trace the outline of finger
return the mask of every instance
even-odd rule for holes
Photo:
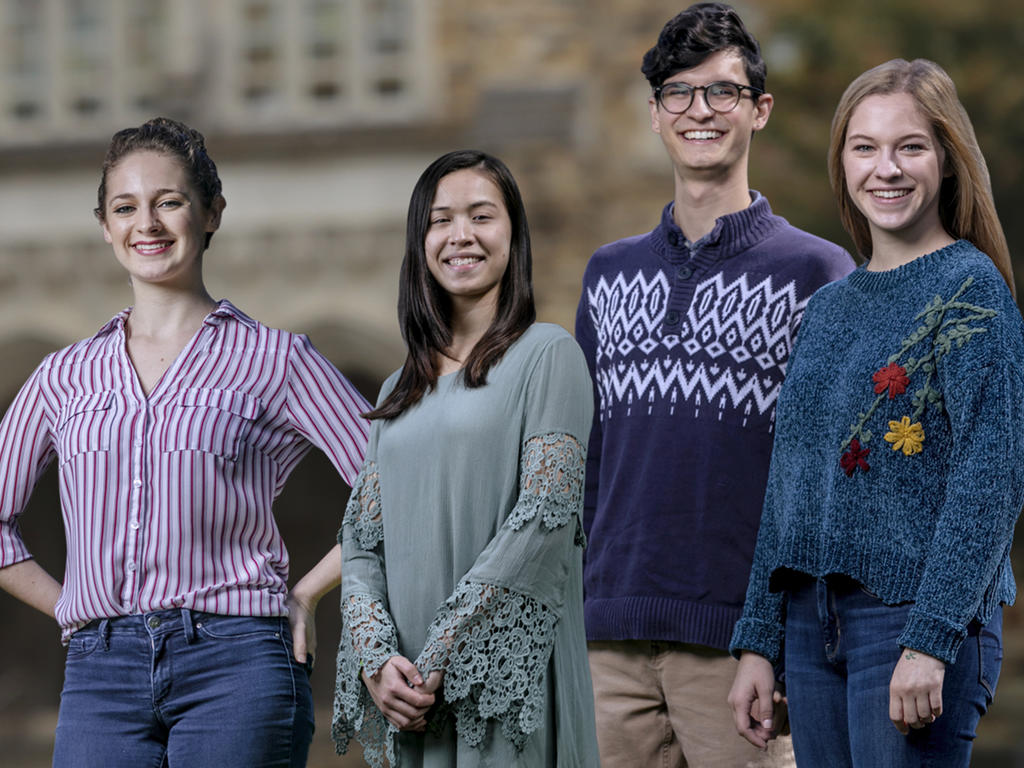
[[[423,685],[423,679],[415,665],[405,657],[398,656],[392,657],[395,667],[403,676],[409,685]]]
[[[305,639],[301,633],[297,633],[293,630],[293,655],[297,662],[303,665],[306,661],[307,652]]]
[[[753,708],[752,713],[758,721],[760,725],[765,731],[770,733],[773,728],[774,704],[774,689],[762,687],[759,685],[756,689],[757,698]]]
[[[934,720],[928,694],[923,694],[916,697],[913,704],[916,712],[916,723],[910,725],[911,727],[922,728]]]
[[[890,693],[890,699],[889,716],[892,723],[901,734],[905,735],[909,733],[909,729],[904,719],[903,703],[901,698],[894,693]]]
[[[941,685],[929,692],[929,706],[933,720],[938,718],[943,713],[942,690]]]

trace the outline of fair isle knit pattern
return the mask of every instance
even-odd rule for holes
[[[794,329],[798,326],[807,298],[798,296],[795,281],[770,275],[757,279],[743,272],[727,282],[720,271],[699,282],[677,332],[664,330],[670,283],[663,268],[646,275],[639,269],[629,277],[621,270],[609,281],[602,275],[587,293],[591,321],[597,332],[597,378],[600,410],[610,410],[613,405],[625,404],[627,417],[633,407],[666,409],[669,415],[688,409],[697,417],[701,408],[708,408],[720,417],[727,411],[740,415],[743,426],[751,414],[764,415],[772,411],[784,373]],[[672,351],[681,346],[684,356]]]
[[[687,642],[725,649],[742,604],[759,520],[774,427],[775,401],[806,302],[816,288],[853,270],[853,261],[841,248],[797,229],[773,214],[765,197],[753,192],[750,207],[719,218],[711,233],[691,245],[673,220],[671,203],[664,209],[659,226],[649,233],[608,244],[596,252],[587,265],[576,322],[577,338],[590,366],[597,406],[588,455],[584,520],[589,542],[585,555],[585,615],[589,640],[643,639]]]
[[[751,650],[777,661],[784,637],[784,594],[786,574],[795,572],[820,577],[838,573],[855,579],[888,604],[915,602],[899,644],[953,662],[972,619],[985,623],[1001,603],[1012,603],[1016,592],[1008,556],[1014,524],[1024,502],[1024,368],[1024,322],[1004,282],[989,258],[964,240],[888,272],[861,270],[819,292],[810,302],[778,404],[777,431],[762,522],[744,612],[731,641],[732,651]]]

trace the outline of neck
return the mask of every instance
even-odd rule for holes
[[[216,305],[203,284],[185,290],[159,287],[133,281],[134,302],[128,321],[129,331],[135,336],[165,337],[175,335],[184,330],[196,328]]]
[[[872,230],[872,255],[866,267],[868,271],[887,271],[907,264],[922,256],[952,244],[956,240],[939,225],[931,229],[924,236],[901,237],[899,233]]]
[[[465,301],[453,296],[452,317],[452,339],[442,361],[442,374],[461,368],[472,351],[491,325],[495,317],[497,295],[471,301]]]
[[[750,205],[751,199],[745,171],[724,182],[721,178],[710,179],[682,179],[677,175],[675,181],[675,189],[673,219],[690,242],[695,242],[713,230],[717,218],[745,209]]]

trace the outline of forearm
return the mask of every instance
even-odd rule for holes
[[[61,591],[62,586],[33,559],[28,559],[0,569],[0,588],[30,606],[51,617],[55,617],[55,605]]]
[[[322,597],[340,584],[341,578],[341,544],[336,544],[319,562],[296,583],[291,591],[292,595],[310,610],[314,609]]]

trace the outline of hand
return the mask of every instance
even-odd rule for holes
[[[434,670],[429,673],[424,683],[416,686],[416,690],[421,691],[427,694],[431,694],[436,696],[437,691],[442,687],[444,679],[444,670]]]
[[[374,702],[388,721],[400,730],[423,731],[426,726],[426,714],[435,701],[434,693],[427,693],[419,690],[425,683],[415,666],[405,657],[398,655],[389,658],[374,676],[369,676],[363,671],[362,678]]]
[[[728,697],[729,704],[733,711],[734,720],[738,733],[759,749],[767,749],[768,742],[777,735],[774,717],[777,703],[781,708],[785,701],[781,693],[776,692],[774,670],[771,663],[761,655],[745,650],[741,656],[734,681]]]
[[[315,659],[317,646],[315,620],[316,603],[310,604],[299,597],[294,590],[287,595],[286,604],[288,611],[288,618],[293,640],[293,655],[298,663],[305,663],[308,655],[311,662]]]
[[[922,728],[936,719],[942,714],[942,689],[945,667],[945,662],[919,651],[904,647],[891,679],[889,715],[895,727],[904,735],[908,734],[910,728]]]

